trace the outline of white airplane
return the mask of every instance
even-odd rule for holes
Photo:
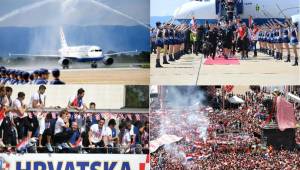
[[[286,17],[290,17],[293,15],[299,14],[300,10],[300,0],[233,0],[235,3],[234,10],[234,14],[239,15],[243,22],[248,22],[250,15],[254,20],[254,22],[260,25],[266,23],[271,19],[276,19],[283,22]],[[187,23],[194,17],[197,23],[203,24],[207,20],[209,23],[214,22],[214,23],[219,19],[221,14],[224,14],[224,8],[222,8],[221,3],[223,1],[228,1],[226,0],[192,0],[192,1],[185,3],[175,10],[174,15],[174,19],[180,22]]]
[[[43,55],[37,54],[11,54],[10,52],[9,56],[21,56],[42,57],[54,57],[59,59],[58,62],[63,68],[64,69],[68,69],[72,61],[81,62],[90,62],[92,68],[96,68],[97,67],[97,63],[98,61],[102,61],[104,65],[112,65],[114,61],[112,57],[109,56],[127,53],[133,53],[138,51],[127,51],[114,53],[104,54],[102,50],[99,46],[68,46],[67,42],[66,41],[64,33],[62,28],[60,28],[60,39],[61,47],[58,51],[58,54],[47,54]]]

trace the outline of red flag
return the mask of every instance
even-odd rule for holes
[[[233,90],[234,86],[232,85],[225,85],[224,88],[225,92],[229,93]]]
[[[296,126],[296,122],[294,109],[292,104],[287,101],[284,97],[281,96],[277,98],[277,112],[276,117],[279,129],[282,131],[283,131],[288,128],[295,128]]]
[[[7,109],[3,108],[0,110],[0,121],[2,121],[4,119],[6,110]]]

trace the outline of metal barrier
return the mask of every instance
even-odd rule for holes
[[[80,154],[85,153],[90,153],[90,151],[92,151],[91,153],[114,154],[124,153],[137,154],[146,154],[142,151],[145,150],[149,150],[149,148],[143,147],[140,144],[140,147],[124,147],[120,146],[116,147],[86,147],[80,146],[67,148],[63,148],[61,151],[57,146],[52,146],[53,150],[54,151],[50,153],[76,153]],[[2,147],[0,147],[7,152],[0,150],[0,153],[4,153],[9,152],[11,153],[12,149],[14,152],[29,153],[49,153],[46,146],[37,146],[36,143],[33,143],[32,146],[29,146],[25,149],[21,151],[17,151],[17,147],[16,146]],[[103,151],[107,150],[104,153]],[[102,152],[100,152],[101,149]]]
[[[88,113],[104,113],[106,112],[118,114],[119,113],[141,114],[149,114],[149,110],[148,109],[138,108],[125,108],[123,109],[89,109],[84,111],[80,110],[72,109],[66,109],[70,112]],[[28,107],[27,112],[58,112],[66,108],[43,108],[41,109],[29,108]]]

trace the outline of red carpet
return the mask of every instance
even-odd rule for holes
[[[207,60],[203,63],[206,65],[239,65],[240,63],[238,58],[234,57],[228,58],[230,59],[225,59],[224,56],[216,56],[214,60],[210,57],[206,59]]]

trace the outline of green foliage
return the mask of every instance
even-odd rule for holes
[[[126,87],[126,92],[125,107],[128,108],[148,108],[149,106],[149,86],[135,85],[129,85],[127,86]]]

